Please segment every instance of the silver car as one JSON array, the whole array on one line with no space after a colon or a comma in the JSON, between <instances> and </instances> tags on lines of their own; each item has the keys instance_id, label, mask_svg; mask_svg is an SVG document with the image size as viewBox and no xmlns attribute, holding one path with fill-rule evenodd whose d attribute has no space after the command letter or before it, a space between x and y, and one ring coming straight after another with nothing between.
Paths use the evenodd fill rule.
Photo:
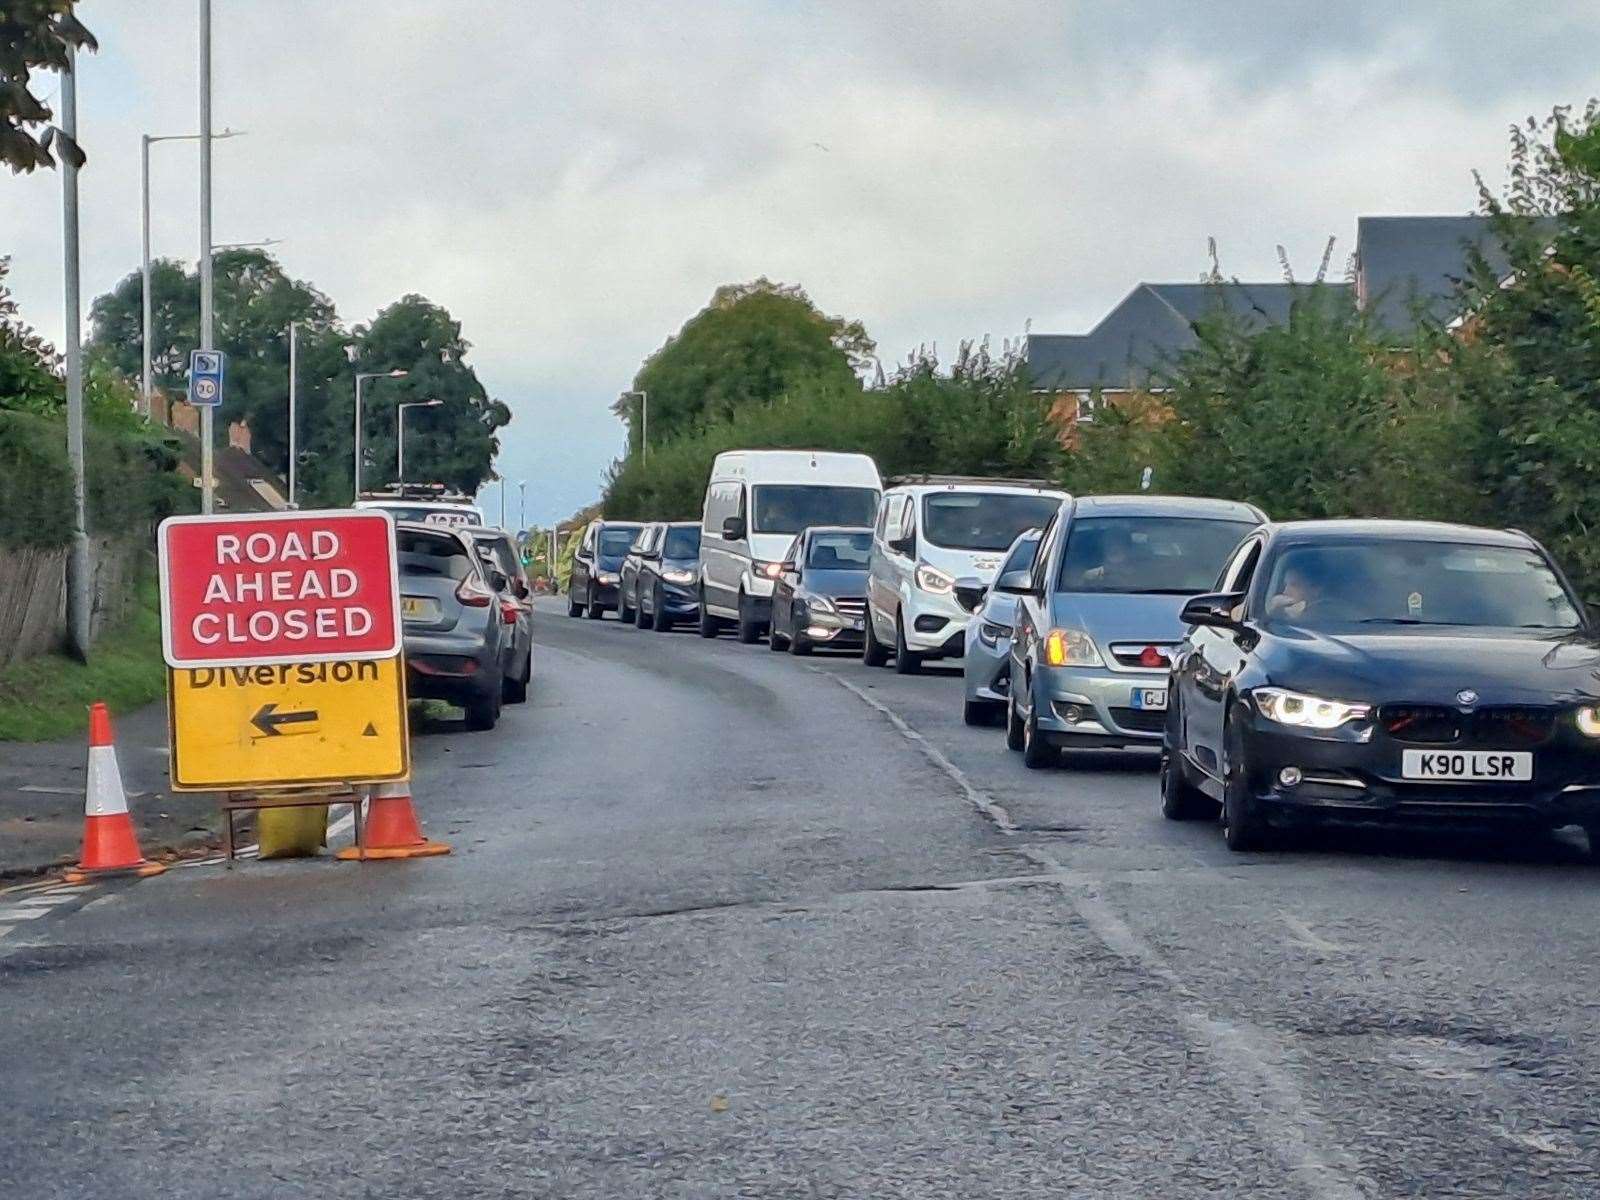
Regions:
<instances>
[{"instance_id":1,"label":"silver car","mask_svg":"<svg viewBox=\"0 0 1600 1200\"><path fill-rule=\"evenodd\" d=\"M1266 518L1254 505L1214 499L1139 495L1079 497L1063 504L1044 532L1030 573L1014 572L996 581L996 589L1018 598L1011 651L1007 746L1023 752L1026 765L1037 768L1055 764L1060 748L1159 748L1164 728L1171 654L1186 632L1179 615L1187 597L1211 590L1230 551Z\"/></svg>"},{"instance_id":2,"label":"silver car","mask_svg":"<svg viewBox=\"0 0 1600 1200\"><path fill-rule=\"evenodd\" d=\"M964 638L964 694L963 717L967 726L996 725L1004 718L1009 695L1011 641L1018 599L1015 595L994 590L992 583L1002 575L1031 569L1041 532L1036 527L1019 534L1008 549L992 579L980 580L973 578L958 580L955 588L958 599L971 613Z\"/></svg>"}]
</instances>

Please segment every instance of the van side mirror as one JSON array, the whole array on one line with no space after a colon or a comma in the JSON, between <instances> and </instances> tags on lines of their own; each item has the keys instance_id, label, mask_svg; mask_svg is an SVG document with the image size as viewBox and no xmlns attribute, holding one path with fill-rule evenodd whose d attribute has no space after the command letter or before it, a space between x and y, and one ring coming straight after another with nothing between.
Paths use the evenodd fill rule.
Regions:
<instances>
[{"instance_id":1,"label":"van side mirror","mask_svg":"<svg viewBox=\"0 0 1600 1200\"><path fill-rule=\"evenodd\" d=\"M1243 592L1223 592L1196 595L1186 602L1180 613L1180 620L1189 625L1233 630L1240 628L1240 623L1233 616L1233 612L1245 599Z\"/></svg>"},{"instance_id":2,"label":"van side mirror","mask_svg":"<svg viewBox=\"0 0 1600 1200\"><path fill-rule=\"evenodd\" d=\"M1001 594L1020 595L1027 595L1032 593L1031 571L1019 568L1004 573L997 578L993 589Z\"/></svg>"},{"instance_id":3,"label":"van side mirror","mask_svg":"<svg viewBox=\"0 0 1600 1200\"><path fill-rule=\"evenodd\" d=\"M504 592L509 588L510 582L508 577L501 571L497 569L491 569L489 572L489 582L496 592Z\"/></svg>"},{"instance_id":4,"label":"van side mirror","mask_svg":"<svg viewBox=\"0 0 1600 1200\"><path fill-rule=\"evenodd\" d=\"M747 530L745 518L738 516L725 517L722 527L722 536L724 540L733 541L742 540L746 535Z\"/></svg>"},{"instance_id":5,"label":"van side mirror","mask_svg":"<svg viewBox=\"0 0 1600 1200\"><path fill-rule=\"evenodd\" d=\"M967 613L975 612L983 603L989 588L980 578L968 576L955 580L953 590L958 602Z\"/></svg>"},{"instance_id":6,"label":"van side mirror","mask_svg":"<svg viewBox=\"0 0 1600 1200\"><path fill-rule=\"evenodd\" d=\"M891 551L907 557L914 557L916 552L916 541L915 532L887 540L886 544Z\"/></svg>"}]
</instances>

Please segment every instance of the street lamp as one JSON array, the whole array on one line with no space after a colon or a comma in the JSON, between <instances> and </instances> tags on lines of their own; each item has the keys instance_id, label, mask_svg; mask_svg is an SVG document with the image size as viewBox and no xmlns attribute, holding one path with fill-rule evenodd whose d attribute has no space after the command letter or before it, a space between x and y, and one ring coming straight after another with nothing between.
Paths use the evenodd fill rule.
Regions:
<instances>
[{"instance_id":1,"label":"street lamp","mask_svg":"<svg viewBox=\"0 0 1600 1200\"><path fill-rule=\"evenodd\" d=\"M400 368L384 372L374 372L360 373L355 374L354 449L353 477L354 487L353 500L359 500L361 496L362 456L362 385L367 379L390 378L401 378L408 375L408 371Z\"/></svg>"},{"instance_id":2,"label":"street lamp","mask_svg":"<svg viewBox=\"0 0 1600 1200\"><path fill-rule=\"evenodd\" d=\"M153 388L151 350L152 309L150 188L150 145L159 142L185 140L199 140L200 134L170 135L141 134L142 284L142 347L141 400L143 415L150 416L150 404ZM225 130L212 136L213 141L239 136L243 131Z\"/></svg>"},{"instance_id":3,"label":"street lamp","mask_svg":"<svg viewBox=\"0 0 1600 1200\"><path fill-rule=\"evenodd\" d=\"M524 480L518 482L519 492L519 532L526 530L525 495L528 481Z\"/></svg>"},{"instance_id":4,"label":"street lamp","mask_svg":"<svg viewBox=\"0 0 1600 1200\"><path fill-rule=\"evenodd\" d=\"M436 408L442 406L444 402L436 398L424 401L404 402L397 406L397 482L403 487L405 480L404 451L404 421L406 410L413 408Z\"/></svg>"},{"instance_id":5,"label":"street lamp","mask_svg":"<svg viewBox=\"0 0 1600 1200\"><path fill-rule=\"evenodd\" d=\"M648 391L627 391L622 393L622 397L639 397L641 404L641 456L644 460L648 460Z\"/></svg>"}]
</instances>

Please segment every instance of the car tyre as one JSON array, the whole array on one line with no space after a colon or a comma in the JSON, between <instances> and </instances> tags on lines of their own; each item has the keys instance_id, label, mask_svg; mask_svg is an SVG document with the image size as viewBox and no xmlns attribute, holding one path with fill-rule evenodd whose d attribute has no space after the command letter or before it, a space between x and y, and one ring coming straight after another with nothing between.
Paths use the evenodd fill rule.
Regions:
<instances>
[{"instance_id":1,"label":"car tyre","mask_svg":"<svg viewBox=\"0 0 1600 1200\"><path fill-rule=\"evenodd\" d=\"M869 667L882 667L887 664L889 656L888 650L877 640L873 619L869 606L864 624L864 635L862 653L862 662Z\"/></svg>"},{"instance_id":2,"label":"car tyre","mask_svg":"<svg viewBox=\"0 0 1600 1200\"><path fill-rule=\"evenodd\" d=\"M583 607L578 600L576 594L569 589L567 600L567 614L569 618L577 618L581 616L583 611Z\"/></svg>"},{"instance_id":3,"label":"car tyre","mask_svg":"<svg viewBox=\"0 0 1600 1200\"><path fill-rule=\"evenodd\" d=\"M1022 723L1022 752L1024 765L1030 769L1039 770L1046 769L1060 764L1062 757L1059 749L1048 742L1038 725L1036 708Z\"/></svg>"},{"instance_id":4,"label":"car tyre","mask_svg":"<svg viewBox=\"0 0 1600 1200\"><path fill-rule=\"evenodd\" d=\"M737 622L737 640L742 644L753 644L761 639L761 623L751 611L751 605L745 593L741 592L737 604L738 615Z\"/></svg>"},{"instance_id":5,"label":"car tyre","mask_svg":"<svg viewBox=\"0 0 1600 1200\"><path fill-rule=\"evenodd\" d=\"M654 627L655 619L652 613L647 613L643 595L636 595L636 607L634 611L634 621L637 628L643 630L649 630Z\"/></svg>"},{"instance_id":6,"label":"car tyre","mask_svg":"<svg viewBox=\"0 0 1600 1200\"><path fill-rule=\"evenodd\" d=\"M908 649L905 640L902 616L896 615L895 650L895 673L903 675L914 675L920 673L923 663L923 656Z\"/></svg>"},{"instance_id":7,"label":"car tyre","mask_svg":"<svg viewBox=\"0 0 1600 1200\"><path fill-rule=\"evenodd\" d=\"M532 652L530 648L523 660L520 675L515 677L508 675L503 678L501 693L503 703L520 704L527 701L532 669Z\"/></svg>"},{"instance_id":8,"label":"car tyre","mask_svg":"<svg viewBox=\"0 0 1600 1200\"><path fill-rule=\"evenodd\" d=\"M1017 711L1014 698L1006 704L1006 743L1009 750L1022 751L1024 743L1024 730L1022 719Z\"/></svg>"},{"instance_id":9,"label":"car tyre","mask_svg":"<svg viewBox=\"0 0 1600 1200\"><path fill-rule=\"evenodd\" d=\"M587 619L596 620L602 619L604 612L603 605L591 586L589 591L586 609Z\"/></svg>"},{"instance_id":10,"label":"car tyre","mask_svg":"<svg viewBox=\"0 0 1600 1200\"><path fill-rule=\"evenodd\" d=\"M778 633L775 621L769 626L768 635L768 647L770 651L777 653L782 652L790 640L785 636Z\"/></svg>"},{"instance_id":11,"label":"car tyre","mask_svg":"<svg viewBox=\"0 0 1600 1200\"><path fill-rule=\"evenodd\" d=\"M703 587L699 596L698 632L700 637L706 639L713 639L719 635L722 620L709 612Z\"/></svg>"},{"instance_id":12,"label":"car tyre","mask_svg":"<svg viewBox=\"0 0 1600 1200\"><path fill-rule=\"evenodd\" d=\"M1160 772L1161 807L1163 817L1171 821L1215 820L1219 813L1219 804L1191 783L1177 751L1164 751L1161 759Z\"/></svg>"},{"instance_id":13,"label":"car tyre","mask_svg":"<svg viewBox=\"0 0 1600 1200\"><path fill-rule=\"evenodd\" d=\"M976 727L989 727L995 725L998 707L994 702L980 699L965 699L963 706L963 720L966 725Z\"/></svg>"},{"instance_id":14,"label":"car tyre","mask_svg":"<svg viewBox=\"0 0 1600 1200\"><path fill-rule=\"evenodd\" d=\"M1235 852L1246 853L1264 849L1268 842L1269 830L1257 804L1249 794L1248 773L1242 734L1235 720L1229 720L1224 736L1226 750L1224 768L1224 800L1221 806L1222 831L1226 847Z\"/></svg>"},{"instance_id":15,"label":"car tyre","mask_svg":"<svg viewBox=\"0 0 1600 1200\"><path fill-rule=\"evenodd\" d=\"M651 626L655 631L665 633L672 630L674 622L665 611L664 600L659 583L652 589L651 616Z\"/></svg>"},{"instance_id":16,"label":"car tyre","mask_svg":"<svg viewBox=\"0 0 1600 1200\"><path fill-rule=\"evenodd\" d=\"M623 601L619 588L618 617L623 624L635 624L637 610Z\"/></svg>"},{"instance_id":17,"label":"car tyre","mask_svg":"<svg viewBox=\"0 0 1600 1200\"><path fill-rule=\"evenodd\" d=\"M469 730L481 732L494 729L498 723L502 707L502 686L497 686L487 694L475 696L465 705L466 719L466 726Z\"/></svg>"}]
</instances>

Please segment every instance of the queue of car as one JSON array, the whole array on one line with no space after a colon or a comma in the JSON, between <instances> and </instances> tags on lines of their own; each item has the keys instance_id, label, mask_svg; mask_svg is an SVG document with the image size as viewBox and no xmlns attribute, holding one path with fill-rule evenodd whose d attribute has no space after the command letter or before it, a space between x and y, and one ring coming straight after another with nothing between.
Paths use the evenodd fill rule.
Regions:
<instances>
[{"instance_id":1,"label":"queue of car","mask_svg":"<svg viewBox=\"0 0 1600 1200\"><path fill-rule=\"evenodd\" d=\"M1035 481L922 476L883 487L871 458L817 451L736 451L717 457L699 523L593 522L578 549L568 613L597 616L610 606L646 629L689 620L709 639L731 625L739 640L802 656L826 647L858 652L864 664L914 674L931 659L961 659L965 723L1004 726L1006 743L1030 769L1075 763L1074 750L1159 752L1160 808L1169 820L1215 819L1230 849L1259 849L1284 828L1322 824L1465 826L1522 831L1580 825L1600 857L1600 632L1557 565L1537 542L1521 533L1428 522L1359 520L1274 523L1256 506L1227 500L1151 495L1073 497Z\"/></svg>"}]
</instances>

